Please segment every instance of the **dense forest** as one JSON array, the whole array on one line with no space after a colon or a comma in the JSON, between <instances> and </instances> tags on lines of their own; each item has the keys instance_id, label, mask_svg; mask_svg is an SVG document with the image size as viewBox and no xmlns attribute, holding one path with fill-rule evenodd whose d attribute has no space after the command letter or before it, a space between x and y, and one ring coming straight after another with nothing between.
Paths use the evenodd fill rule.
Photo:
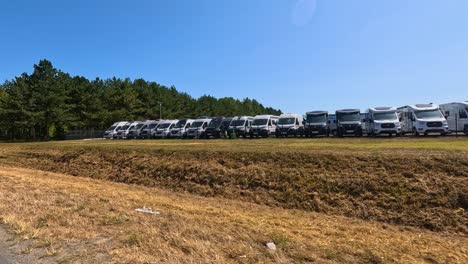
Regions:
<instances>
[{"instance_id":1,"label":"dense forest","mask_svg":"<svg viewBox=\"0 0 468 264\"><path fill-rule=\"evenodd\" d=\"M255 100L246 98L241 101L231 97L217 98L206 95L196 99L186 93L180 92L173 86L169 87L153 82L149 82L139 78L135 80L114 78L89 80L84 77L71 75L53 67L52 62L42 59L35 67L32 74L24 73L12 80L6 81L0 86L0 137L11 140L39 140L62 139L68 130L102 130L118 120L137 120L158 119L161 113L163 119L204 116L225 116L267 114L281 114L280 110L264 106Z\"/></svg>"}]
</instances>

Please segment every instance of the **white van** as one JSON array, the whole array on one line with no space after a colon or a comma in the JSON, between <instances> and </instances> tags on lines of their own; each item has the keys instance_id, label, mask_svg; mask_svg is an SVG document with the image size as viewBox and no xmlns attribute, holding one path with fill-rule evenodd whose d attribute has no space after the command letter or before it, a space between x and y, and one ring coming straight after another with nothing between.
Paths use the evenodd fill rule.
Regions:
<instances>
[{"instance_id":1,"label":"white van","mask_svg":"<svg viewBox=\"0 0 468 264\"><path fill-rule=\"evenodd\" d=\"M417 104L415 105L409 105L398 108L399 116L401 124L403 134L410 133L416 136L422 134L426 135L430 133L439 133L444 136L448 131L448 125L446 120L439 108L438 105L432 104Z\"/></svg>"},{"instance_id":2,"label":"white van","mask_svg":"<svg viewBox=\"0 0 468 264\"><path fill-rule=\"evenodd\" d=\"M344 109L340 110L336 110L335 115L336 113L336 135L340 137L347 135L362 136L363 134L363 117L361 114L359 109Z\"/></svg>"},{"instance_id":3,"label":"white van","mask_svg":"<svg viewBox=\"0 0 468 264\"><path fill-rule=\"evenodd\" d=\"M253 117L249 116L239 116L233 118L228 129L228 134L229 138L231 138L235 135L237 137L244 137L244 138L250 135L250 128L253 121Z\"/></svg>"},{"instance_id":4,"label":"white van","mask_svg":"<svg viewBox=\"0 0 468 264\"><path fill-rule=\"evenodd\" d=\"M171 130L170 134L169 135L170 138L185 138L187 135L188 130L191 126L194 121L193 119L180 119L177 123Z\"/></svg>"},{"instance_id":5,"label":"white van","mask_svg":"<svg viewBox=\"0 0 468 264\"><path fill-rule=\"evenodd\" d=\"M468 101L463 102L457 102L442 104L439 106L446 119L448 124L448 128L450 132L463 132L468 136Z\"/></svg>"},{"instance_id":6,"label":"white van","mask_svg":"<svg viewBox=\"0 0 468 264\"><path fill-rule=\"evenodd\" d=\"M172 128L176 125L179 120L166 120L162 122L158 125L158 126L154 133L154 138L166 138L168 137L170 133Z\"/></svg>"},{"instance_id":7,"label":"white van","mask_svg":"<svg viewBox=\"0 0 468 264\"><path fill-rule=\"evenodd\" d=\"M256 137L268 137L275 134L276 132L276 126L279 118L278 116L270 115L258 115L253 118L253 121L250 130L250 136L251 138Z\"/></svg>"},{"instance_id":8,"label":"white van","mask_svg":"<svg viewBox=\"0 0 468 264\"><path fill-rule=\"evenodd\" d=\"M128 123L127 121L120 121L122 122L117 122L115 123L105 131L104 136L104 138L109 139L113 139L114 137L117 133L117 131L121 129L121 127Z\"/></svg>"},{"instance_id":9,"label":"white van","mask_svg":"<svg viewBox=\"0 0 468 264\"><path fill-rule=\"evenodd\" d=\"M125 134L126 137L126 132L127 134L129 128L132 123L133 122L126 122L126 123L118 128L116 133L115 133L113 138L116 139L123 139Z\"/></svg>"},{"instance_id":10,"label":"white van","mask_svg":"<svg viewBox=\"0 0 468 264\"><path fill-rule=\"evenodd\" d=\"M330 132L330 126L329 115L327 111L312 111L306 113L304 128L305 135L308 137L322 135L329 136Z\"/></svg>"},{"instance_id":11,"label":"white van","mask_svg":"<svg viewBox=\"0 0 468 264\"><path fill-rule=\"evenodd\" d=\"M143 127L146 121L136 121L129 127L128 132L126 136L126 139L134 139L138 138L140 132L142 127Z\"/></svg>"},{"instance_id":12,"label":"white van","mask_svg":"<svg viewBox=\"0 0 468 264\"><path fill-rule=\"evenodd\" d=\"M401 125L398 116L397 109L393 107L375 107L373 108L369 108L367 112L366 119L366 126L368 136L373 136L377 135L386 134L390 136L395 135L400 136L401 132Z\"/></svg>"},{"instance_id":13,"label":"white van","mask_svg":"<svg viewBox=\"0 0 468 264\"><path fill-rule=\"evenodd\" d=\"M140 130L138 139L139 138L142 139L147 139L152 138L153 135L158 125L164 120L147 120Z\"/></svg>"},{"instance_id":14,"label":"white van","mask_svg":"<svg viewBox=\"0 0 468 264\"><path fill-rule=\"evenodd\" d=\"M304 120L303 116L298 114L292 113L289 113L285 114L281 114L279 117L277 126L275 134L276 134L276 137L284 137L295 136L293 137L302 136L304 133Z\"/></svg>"},{"instance_id":15,"label":"white van","mask_svg":"<svg viewBox=\"0 0 468 264\"><path fill-rule=\"evenodd\" d=\"M210 118L201 118L194 120L190 128L188 128L187 135L186 137L189 138L202 138L206 129L210 123L212 119Z\"/></svg>"}]
</instances>

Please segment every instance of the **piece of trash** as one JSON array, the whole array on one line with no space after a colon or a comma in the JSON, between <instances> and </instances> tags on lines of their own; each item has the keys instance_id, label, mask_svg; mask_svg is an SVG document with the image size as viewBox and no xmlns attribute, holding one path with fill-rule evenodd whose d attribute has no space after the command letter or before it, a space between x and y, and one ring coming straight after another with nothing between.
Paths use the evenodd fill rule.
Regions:
<instances>
[{"instance_id":1,"label":"piece of trash","mask_svg":"<svg viewBox=\"0 0 468 264\"><path fill-rule=\"evenodd\" d=\"M276 246L275 243L271 242L267 243L266 242L266 246L268 247L268 249L272 250L276 250Z\"/></svg>"},{"instance_id":2,"label":"piece of trash","mask_svg":"<svg viewBox=\"0 0 468 264\"><path fill-rule=\"evenodd\" d=\"M149 214L156 215L160 215L160 212L156 211L154 211L150 208L142 207L144 208L139 208L135 209L135 211L144 213Z\"/></svg>"}]
</instances>

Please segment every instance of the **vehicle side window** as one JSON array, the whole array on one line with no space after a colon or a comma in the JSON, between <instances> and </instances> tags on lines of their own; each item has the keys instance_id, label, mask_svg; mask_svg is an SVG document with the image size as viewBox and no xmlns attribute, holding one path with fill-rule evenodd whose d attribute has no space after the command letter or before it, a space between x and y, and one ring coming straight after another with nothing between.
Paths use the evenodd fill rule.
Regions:
<instances>
[{"instance_id":1,"label":"vehicle side window","mask_svg":"<svg viewBox=\"0 0 468 264\"><path fill-rule=\"evenodd\" d=\"M273 120L269 119L268 124L268 126L272 126L272 121Z\"/></svg>"},{"instance_id":2,"label":"vehicle side window","mask_svg":"<svg viewBox=\"0 0 468 264\"><path fill-rule=\"evenodd\" d=\"M296 120L296 124L298 127L299 124L299 120L297 118Z\"/></svg>"},{"instance_id":3,"label":"vehicle side window","mask_svg":"<svg viewBox=\"0 0 468 264\"><path fill-rule=\"evenodd\" d=\"M459 109L459 117L460 119L464 119L468 118L467 114L464 109Z\"/></svg>"}]
</instances>

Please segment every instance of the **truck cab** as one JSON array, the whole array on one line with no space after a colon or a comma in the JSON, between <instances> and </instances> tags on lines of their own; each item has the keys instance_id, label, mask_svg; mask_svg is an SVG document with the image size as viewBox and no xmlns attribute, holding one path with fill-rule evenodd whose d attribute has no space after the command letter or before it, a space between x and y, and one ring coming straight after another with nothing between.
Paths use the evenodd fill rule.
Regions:
<instances>
[{"instance_id":1,"label":"truck cab","mask_svg":"<svg viewBox=\"0 0 468 264\"><path fill-rule=\"evenodd\" d=\"M276 137L287 137L292 136L296 137L301 136L304 134L304 119L302 115L291 113L286 113L288 114L284 114L280 115L278 121L275 134L276 134Z\"/></svg>"},{"instance_id":2,"label":"truck cab","mask_svg":"<svg viewBox=\"0 0 468 264\"><path fill-rule=\"evenodd\" d=\"M440 109L445 117L448 124L449 132L456 132L454 133L462 132L466 135L468 135L468 101L463 102L456 102L444 104L440 104Z\"/></svg>"},{"instance_id":3,"label":"truck cab","mask_svg":"<svg viewBox=\"0 0 468 264\"><path fill-rule=\"evenodd\" d=\"M260 137L267 138L276 133L276 128L279 118L278 116L270 115L258 115L253 118L253 120L250 131L250 136L251 138L256 137Z\"/></svg>"},{"instance_id":4,"label":"truck cab","mask_svg":"<svg viewBox=\"0 0 468 264\"><path fill-rule=\"evenodd\" d=\"M170 135L171 131L172 128L176 125L179 120L166 120L162 122L158 125L158 126L154 133L154 137L157 138L166 138Z\"/></svg>"},{"instance_id":5,"label":"truck cab","mask_svg":"<svg viewBox=\"0 0 468 264\"><path fill-rule=\"evenodd\" d=\"M172 128L168 137L173 138L184 138L187 136L187 132L194 120L192 119L180 119L173 128Z\"/></svg>"},{"instance_id":6,"label":"truck cab","mask_svg":"<svg viewBox=\"0 0 468 264\"><path fill-rule=\"evenodd\" d=\"M204 138L220 138L222 134L222 129L224 117L215 117L214 119L213 117L210 123L207 127L204 134Z\"/></svg>"},{"instance_id":7,"label":"truck cab","mask_svg":"<svg viewBox=\"0 0 468 264\"><path fill-rule=\"evenodd\" d=\"M369 108L367 112L366 119L366 127L367 131L366 131L369 136L374 136L384 134L391 136L394 135L400 136L401 132L401 125L398 116L397 109L393 107L375 107L373 108Z\"/></svg>"},{"instance_id":8,"label":"truck cab","mask_svg":"<svg viewBox=\"0 0 468 264\"><path fill-rule=\"evenodd\" d=\"M347 135L362 136L363 134L363 124L361 114L359 109L344 109L340 110L337 110L335 114L336 114L336 135L340 137Z\"/></svg>"},{"instance_id":9,"label":"truck cab","mask_svg":"<svg viewBox=\"0 0 468 264\"><path fill-rule=\"evenodd\" d=\"M233 138L235 133L236 138L237 137L244 137L244 138L250 135L250 131L251 125L253 121L253 117L249 116L238 116L240 117L236 117L232 120L228 129L228 134L229 138Z\"/></svg>"},{"instance_id":10,"label":"truck cab","mask_svg":"<svg viewBox=\"0 0 468 264\"><path fill-rule=\"evenodd\" d=\"M329 136L330 132L330 128L329 115L327 111L312 111L306 113L304 128L304 132L307 137L318 136L320 135Z\"/></svg>"},{"instance_id":11,"label":"truck cab","mask_svg":"<svg viewBox=\"0 0 468 264\"><path fill-rule=\"evenodd\" d=\"M438 133L444 136L448 131L448 125L447 121L440 110L438 105L432 104L417 104L415 105L409 105L398 108L399 115L403 134L407 133L411 133L415 136L423 135L427 135L430 133Z\"/></svg>"},{"instance_id":12,"label":"truck cab","mask_svg":"<svg viewBox=\"0 0 468 264\"><path fill-rule=\"evenodd\" d=\"M210 118L199 118L194 121L189 129L188 128L187 134L187 138L202 138L204 135L206 129L211 122L212 119Z\"/></svg>"},{"instance_id":13,"label":"truck cab","mask_svg":"<svg viewBox=\"0 0 468 264\"><path fill-rule=\"evenodd\" d=\"M113 139L116 135L119 129L120 131L121 127L128 123L127 121L120 121L122 122L117 122L115 123L104 132L104 138L109 139Z\"/></svg>"}]
</instances>

